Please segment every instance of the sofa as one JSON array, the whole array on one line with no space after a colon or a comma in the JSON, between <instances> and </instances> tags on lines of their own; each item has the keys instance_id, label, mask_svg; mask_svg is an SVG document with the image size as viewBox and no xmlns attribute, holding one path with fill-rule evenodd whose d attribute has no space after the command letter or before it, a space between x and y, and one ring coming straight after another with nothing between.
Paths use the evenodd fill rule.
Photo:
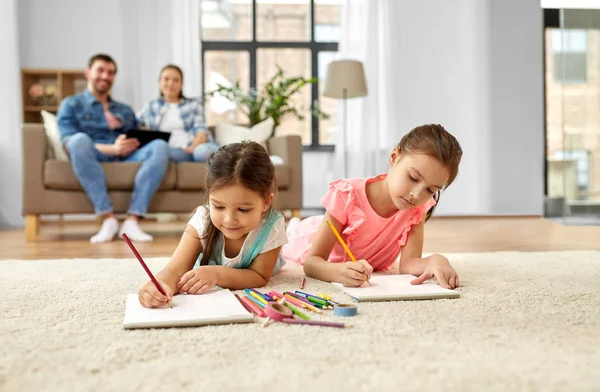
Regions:
<instances>
[{"instance_id":1,"label":"sofa","mask_svg":"<svg viewBox=\"0 0 600 392\"><path fill-rule=\"evenodd\" d=\"M23 214L25 218L25 229L26 241L30 242L35 241L40 231L40 215L85 214L94 214L93 207L75 176L69 161L55 159L48 145L48 140L43 124L24 124L22 128L23 134ZM206 167L204 163L186 162L178 164L171 162L164 178L149 207L149 213L191 213L193 209L205 202L206 195L205 182ZM302 152L303 148L300 136L295 135L274 136L267 140L267 148L270 155L280 157L275 165L278 189L274 205L278 210L291 210L292 216L299 216L302 205ZM115 213L126 213L132 193L134 178L141 163L102 163L112 204Z\"/></svg>"}]
</instances>

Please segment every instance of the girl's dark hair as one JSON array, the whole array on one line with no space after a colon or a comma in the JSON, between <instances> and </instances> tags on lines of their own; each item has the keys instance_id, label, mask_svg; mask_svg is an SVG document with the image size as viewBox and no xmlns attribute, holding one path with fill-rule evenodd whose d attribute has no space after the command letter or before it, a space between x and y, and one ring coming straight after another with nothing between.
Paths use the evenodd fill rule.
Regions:
<instances>
[{"instance_id":1,"label":"girl's dark hair","mask_svg":"<svg viewBox=\"0 0 600 392\"><path fill-rule=\"evenodd\" d=\"M459 165L463 154L460 144L454 136L445 130L443 126L436 124L428 124L416 127L403 137L396 148L402 153L409 153L424 154L440 161L450 171L450 176L443 189L444 190L452 184L456 178L458 174ZM427 212L425 222L431 217L440 199L441 191L439 191L433 196L437 203Z\"/></svg>"},{"instance_id":2,"label":"girl's dark hair","mask_svg":"<svg viewBox=\"0 0 600 392\"><path fill-rule=\"evenodd\" d=\"M181 79L182 85L182 89L180 90L179 97L181 99L186 99L186 98L183 94L183 72L180 67L177 66L173 64L167 64L160 70L159 75L159 81L163 72L168 69L172 69L179 73ZM161 98L163 95L162 91L159 91Z\"/></svg>"},{"instance_id":3,"label":"girl's dark hair","mask_svg":"<svg viewBox=\"0 0 600 392\"><path fill-rule=\"evenodd\" d=\"M244 141L239 143L233 143L222 146L215 152L210 155L206 162L207 168L206 180L207 198L211 193L224 186L238 184L259 194L266 201L271 193L275 193L276 185L275 170L268 153L260 144L250 141ZM220 233L211 220L207 218L202 239L206 240L206 245L202 252L201 265L206 265L216 250L216 244ZM270 213L270 208L265 212L265 216Z\"/></svg>"}]
</instances>

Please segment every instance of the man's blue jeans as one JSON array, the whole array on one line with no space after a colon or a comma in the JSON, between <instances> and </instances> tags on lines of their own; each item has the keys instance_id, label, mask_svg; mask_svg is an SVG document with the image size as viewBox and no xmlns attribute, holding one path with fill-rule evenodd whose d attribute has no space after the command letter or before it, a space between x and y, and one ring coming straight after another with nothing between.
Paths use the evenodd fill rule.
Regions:
<instances>
[{"instance_id":1,"label":"man's blue jeans","mask_svg":"<svg viewBox=\"0 0 600 392\"><path fill-rule=\"evenodd\" d=\"M87 134L79 132L68 138L66 144L74 172L94 207L96 214L100 215L112 212L112 205L108 195L105 174L99 162L143 162L138 170L134 182L134 188L128 214L140 216L144 216L147 212L148 207L167 170L169 162L169 148L165 140L155 140L136 150L126 157L107 156L96 149L92 140Z\"/></svg>"},{"instance_id":2,"label":"man's blue jeans","mask_svg":"<svg viewBox=\"0 0 600 392\"><path fill-rule=\"evenodd\" d=\"M219 145L214 142L206 142L199 145L193 150L193 154L189 154L182 149L177 147L170 147L170 157L171 161L179 163L180 162L206 162L207 158L214 152L218 150Z\"/></svg>"}]
</instances>

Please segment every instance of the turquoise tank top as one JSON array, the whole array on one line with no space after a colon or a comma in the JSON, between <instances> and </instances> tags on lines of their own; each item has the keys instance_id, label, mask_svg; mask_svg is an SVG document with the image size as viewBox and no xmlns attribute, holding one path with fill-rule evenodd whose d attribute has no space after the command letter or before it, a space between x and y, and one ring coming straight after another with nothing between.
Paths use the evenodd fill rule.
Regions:
<instances>
[{"instance_id":1,"label":"turquoise tank top","mask_svg":"<svg viewBox=\"0 0 600 392\"><path fill-rule=\"evenodd\" d=\"M264 247L271 231L274 225L278 220L283 218L283 215L279 212L273 209L272 208L265 222L257 236L254 242L250 244L250 248L243 254L240 262L232 268L241 269L247 269L255 258L260 254ZM209 260L208 265L222 265L222 256L224 243L223 240L223 235L221 234L217 242L214 253ZM280 254L273 270L272 274L275 275L283 266L286 263ZM201 252L193 268L199 267L203 256Z\"/></svg>"}]
</instances>

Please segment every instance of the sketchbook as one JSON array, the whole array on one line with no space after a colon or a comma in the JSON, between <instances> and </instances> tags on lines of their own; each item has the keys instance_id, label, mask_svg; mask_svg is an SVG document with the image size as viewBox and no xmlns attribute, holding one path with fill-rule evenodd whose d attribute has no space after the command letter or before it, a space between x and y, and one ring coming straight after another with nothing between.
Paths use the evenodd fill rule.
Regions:
<instances>
[{"instance_id":1,"label":"sketchbook","mask_svg":"<svg viewBox=\"0 0 600 392\"><path fill-rule=\"evenodd\" d=\"M172 302L173 308L166 307L160 308L145 308L140 303L137 294L128 294L125 313L123 324L124 329L147 328L183 327L217 324L244 323L253 322L255 318L241 304L230 290L226 289L212 291L201 295L193 295L183 294L174 296Z\"/></svg>"},{"instance_id":2,"label":"sketchbook","mask_svg":"<svg viewBox=\"0 0 600 392\"><path fill-rule=\"evenodd\" d=\"M411 285L410 282L417 277L406 274L401 275L393 274L374 274L370 278L371 287L366 281L361 287L345 287L340 283L334 282L333 285L342 290L359 302L378 301L413 300L449 298L457 298L460 296L459 292L444 288L435 283L424 283L420 285Z\"/></svg>"}]
</instances>

